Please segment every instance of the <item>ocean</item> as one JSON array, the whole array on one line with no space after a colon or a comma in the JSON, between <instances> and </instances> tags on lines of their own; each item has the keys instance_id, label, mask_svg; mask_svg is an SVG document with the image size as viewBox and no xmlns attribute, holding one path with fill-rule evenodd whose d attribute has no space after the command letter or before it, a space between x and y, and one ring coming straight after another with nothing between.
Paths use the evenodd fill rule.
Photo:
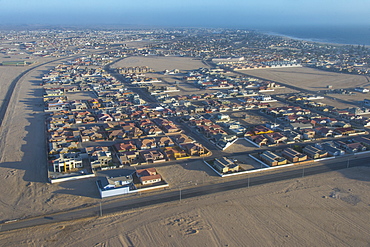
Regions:
<instances>
[{"instance_id":1,"label":"ocean","mask_svg":"<svg viewBox=\"0 0 370 247\"><path fill-rule=\"evenodd\" d=\"M313 27L284 27L266 28L259 30L267 34L282 36L296 39L309 41L329 43L342 44L361 45L365 45L370 46L370 25L368 26L361 26L331 27L327 26Z\"/></svg>"}]
</instances>

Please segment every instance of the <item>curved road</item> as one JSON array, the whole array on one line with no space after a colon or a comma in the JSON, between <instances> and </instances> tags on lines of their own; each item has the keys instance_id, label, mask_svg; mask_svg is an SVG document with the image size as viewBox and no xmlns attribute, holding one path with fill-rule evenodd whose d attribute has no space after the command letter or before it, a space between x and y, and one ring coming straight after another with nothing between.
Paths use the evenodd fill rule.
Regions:
<instances>
[{"instance_id":1,"label":"curved road","mask_svg":"<svg viewBox=\"0 0 370 247\"><path fill-rule=\"evenodd\" d=\"M10 85L7 92L6 93L4 100L0 107L0 126L2 125L4 117L8 108L9 104L15 88L17 84L23 76L24 76L31 71L42 66L61 60L66 59L70 59L74 57L76 56L74 56L72 57L66 57L60 58L46 62L39 64L28 69L24 71L20 74L14 79L13 80Z\"/></svg>"}]
</instances>

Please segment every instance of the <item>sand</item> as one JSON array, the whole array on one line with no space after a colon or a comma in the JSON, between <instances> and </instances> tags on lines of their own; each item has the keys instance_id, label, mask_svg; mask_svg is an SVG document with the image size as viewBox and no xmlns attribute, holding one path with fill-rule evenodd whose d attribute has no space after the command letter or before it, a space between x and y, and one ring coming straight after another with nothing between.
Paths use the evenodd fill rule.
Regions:
<instances>
[{"instance_id":1,"label":"sand","mask_svg":"<svg viewBox=\"0 0 370 247\"><path fill-rule=\"evenodd\" d=\"M185 57L172 57L174 56L168 57L152 56L142 57L138 57L132 56L134 57L129 57L122 60L114 64L114 68L124 67L147 66L157 72L163 72L165 69L170 70L179 69L181 73L188 71L195 70L201 67L207 67L201 61L193 58Z\"/></svg>"},{"instance_id":2,"label":"sand","mask_svg":"<svg viewBox=\"0 0 370 247\"><path fill-rule=\"evenodd\" d=\"M327 86L331 85L333 89L347 89L353 92L355 87L362 87L369 88L370 84L366 76L360 75L346 74L324 71L305 67L300 68L292 68L270 69L249 70L239 71L252 76L261 77L266 79L275 81L309 90L317 92L318 91L328 90ZM353 107L364 99L369 98L369 94L356 92L356 95L349 95L333 94L327 95L326 99L318 101L335 106L340 109L343 109L349 107ZM344 103L329 99L333 97L343 100L349 101L349 104Z\"/></svg>"},{"instance_id":3,"label":"sand","mask_svg":"<svg viewBox=\"0 0 370 247\"><path fill-rule=\"evenodd\" d=\"M110 216L53 224L14 231L6 233L0 233L0 244L6 246L191 246L367 246L370 240L370 231L367 226L370 219L369 209L370 197L369 168L351 168L345 170L258 186L221 193L159 205L138 210Z\"/></svg>"}]
</instances>

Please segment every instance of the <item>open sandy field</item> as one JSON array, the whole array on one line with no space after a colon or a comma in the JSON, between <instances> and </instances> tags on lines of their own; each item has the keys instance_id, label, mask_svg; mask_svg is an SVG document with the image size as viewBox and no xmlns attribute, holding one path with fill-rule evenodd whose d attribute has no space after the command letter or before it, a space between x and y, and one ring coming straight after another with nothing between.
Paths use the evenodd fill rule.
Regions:
<instances>
[{"instance_id":1,"label":"open sandy field","mask_svg":"<svg viewBox=\"0 0 370 247\"><path fill-rule=\"evenodd\" d=\"M206 67L201 60L197 60L192 58L184 57L169 57L151 56L146 57L129 57L122 60L112 66L116 68L124 67L147 66L157 72L161 72L167 69L168 70L179 69L181 73L191 70L197 69L201 67Z\"/></svg>"},{"instance_id":2,"label":"open sandy field","mask_svg":"<svg viewBox=\"0 0 370 247\"><path fill-rule=\"evenodd\" d=\"M359 86L364 87L369 86L369 83L364 76L359 75L345 74L324 71L311 68L304 67L300 68L289 68L250 70L240 71L253 76L261 77L265 78L269 80L273 80L306 89L315 91L320 90L326 90L328 85L332 85L332 89L349 88L353 88Z\"/></svg>"},{"instance_id":3,"label":"open sandy field","mask_svg":"<svg viewBox=\"0 0 370 247\"><path fill-rule=\"evenodd\" d=\"M322 91L327 90L327 86L331 85L333 89L347 89L351 91L356 87L363 87L368 88L370 87L370 83L365 76L360 75L344 74L324 71L316 69L303 67L304 68L267 69L239 71L246 74L267 79L313 91ZM348 101L355 104L364 99L369 98L369 94L357 92L355 95L330 94L326 99L319 101L340 108L353 107L353 105L345 104L329 99L332 97Z\"/></svg>"},{"instance_id":4,"label":"open sandy field","mask_svg":"<svg viewBox=\"0 0 370 247\"><path fill-rule=\"evenodd\" d=\"M369 208L370 200L370 168L351 168L336 172L247 188L224 193L220 193L156 206L142 209L117 215L48 225L4 233L0 233L0 244L4 246L140 246L368 246L370 239L370 231L368 227L370 220Z\"/></svg>"}]
</instances>

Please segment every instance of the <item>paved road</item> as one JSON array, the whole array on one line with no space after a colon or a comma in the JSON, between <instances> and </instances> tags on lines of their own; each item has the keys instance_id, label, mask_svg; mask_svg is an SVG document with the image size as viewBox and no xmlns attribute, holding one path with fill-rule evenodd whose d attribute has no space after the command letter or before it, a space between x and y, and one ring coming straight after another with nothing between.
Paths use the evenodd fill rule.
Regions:
<instances>
[{"instance_id":1,"label":"paved road","mask_svg":"<svg viewBox=\"0 0 370 247\"><path fill-rule=\"evenodd\" d=\"M366 166L370 166L369 161L369 157L359 156L352 156L349 158L345 158L328 160L323 163L315 162L310 164L293 166L272 171L273 172L262 172L257 174L235 178L225 179L225 182L205 185L191 188L185 188L181 190L181 199L189 198L237 189L246 189L251 186L253 186L307 176L343 169L349 167ZM161 191L160 192L140 195L132 195L113 202L103 203L100 211L100 204L79 209L27 219L4 223L0 227L2 232L46 224L99 216L101 212L104 215L143 207L168 202L173 202L178 201L180 204L180 192L179 188L174 188Z\"/></svg>"},{"instance_id":2,"label":"paved road","mask_svg":"<svg viewBox=\"0 0 370 247\"><path fill-rule=\"evenodd\" d=\"M72 57L66 57L60 58L46 62L33 66L23 72L16 77L11 83L7 91L3 102L0 107L0 126L1 126L6 112L8 108L9 104L15 88L17 84L20 80L23 77L28 73L33 70L40 67L57 61L62 60L70 59L76 57L76 56Z\"/></svg>"}]
</instances>

